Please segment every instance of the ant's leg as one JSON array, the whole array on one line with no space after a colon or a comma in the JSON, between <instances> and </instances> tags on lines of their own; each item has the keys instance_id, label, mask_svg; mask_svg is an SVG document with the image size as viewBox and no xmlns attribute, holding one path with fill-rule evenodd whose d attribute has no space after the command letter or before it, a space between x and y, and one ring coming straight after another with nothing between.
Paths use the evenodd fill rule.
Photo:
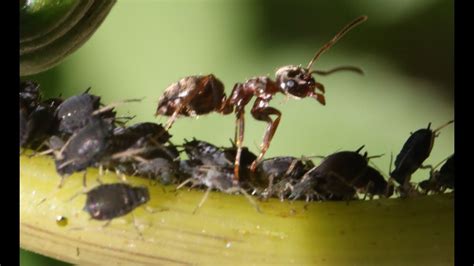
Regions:
<instances>
[{"instance_id":1,"label":"ant's leg","mask_svg":"<svg viewBox=\"0 0 474 266\"><path fill-rule=\"evenodd\" d=\"M325 105L326 103L324 95L316 92L314 91L310 92L309 92L307 96L316 99L320 104ZM323 84L316 82L315 83L315 87L320 91L324 93L325 89Z\"/></svg>"},{"instance_id":2,"label":"ant's leg","mask_svg":"<svg viewBox=\"0 0 474 266\"><path fill-rule=\"evenodd\" d=\"M241 155L244 136L244 119L245 115L243 109L237 112L236 129L236 145L237 149L234 166L234 176L232 182L233 182L233 186L238 186L239 179L240 161Z\"/></svg>"},{"instance_id":3,"label":"ant's leg","mask_svg":"<svg viewBox=\"0 0 474 266\"><path fill-rule=\"evenodd\" d=\"M259 101L257 100L252 110L252 114L255 119L258 120L267 122L267 128L264 135L263 141L260 147L261 149L260 153L256 160L252 164L250 168L253 173L255 171L258 164L262 160L264 155L268 149L271 141L275 133L280 121L281 117L281 112L274 108L271 107L257 108L254 107L259 105ZM277 116L274 121L270 117L270 115L275 115Z\"/></svg>"}]
</instances>

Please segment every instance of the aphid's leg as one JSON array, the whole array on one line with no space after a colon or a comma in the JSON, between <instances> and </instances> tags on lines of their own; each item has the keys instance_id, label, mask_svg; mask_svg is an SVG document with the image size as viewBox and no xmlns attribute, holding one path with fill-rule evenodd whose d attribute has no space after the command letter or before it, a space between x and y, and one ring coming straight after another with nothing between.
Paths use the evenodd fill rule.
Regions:
<instances>
[{"instance_id":1,"label":"aphid's leg","mask_svg":"<svg viewBox=\"0 0 474 266\"><path fill-rule=\"evenodd\" d=\"M100 165L99 166L99 176L103 176L104 174L104 168L102 164Z\"/></svg>"},{"instance_id":2,"label":"aphid's leg","mask_svg":"<svg viewBox=\"0 0 474 266\"><path fill-rule=\"evenodd\" d=\"M373 181L369 181L369 183L367 184L363 199L364 201L366 198L366 197L369 193L370 189L374 186L374 182Z\"/></svg>"},{"instance_id":3,"label":"aphid's leg","mask_svg":"<svg viewBox=\"0 0 474 266\"><path fill-rule=\"evenodd\" d=\"M76 193L68 199L67 202L69 202L73 200L78 196L82 194L87 194L87 192L85 191L81 191Z\"/></svg>"},{"instance_id":4,"label":"aphid's leg","mask_svg":"<svg viewBox=\"0 0 474 266\"><path fill-rule=\"evenodd\" d=\"M271 198L273 185L274 176L272 175L270 175L269 178L269 184L267 188L267 192L265 196L264 194L264 199L268 199L270 196Z\"/></svg>"},{"instance_id":5,"label":"aphid's leg","mask_svg":"<svg viewBox=\"0 0 474 266\"><path fill-rule=\"evenodd\" d=\"M58 188L62 188L62 187L64 184L65 179L67 176L66 175L62 175L60 179L60 181L58 185Z\"/></svg>"},{"instance_id":6,"label":"aphid's leg","mask_svg":"<svg viewBox=\"0 0 474 266\"><path fill-rule=\"evenodd\" d=\"M192 182L194 183L194 178L192 177L187 179L177 186L176 190L178 190L184 186L185 185Z\"/></svg>"},{"instance_id":7,"label":"aphid's leg","mask_svg":"<svg viewBox=\"0 0 474 266\"><path fill-rule=\"evenodd\" d=\"M38 155L43 155L43 153L44 151L40 153L38 151L42 148L47 145L47 140L46 140L41 143L40 144L29 156L28 154L28 158L31 158ZM54 151L50 149L49 149L47 154L51 153ZM21 153L20 154L21 156Z\"/></svg>"},{"instance_id":8,"label":"aphid's leg","mask_svg":"<svg viewBox=\"0 0 474 266\"><path fill-rule=\"evenodd\" d=\"M134 227L137 231L141 240L143 240L144 239L141 231L140 230L139 225L135 216L132 211L131 215L132 213L133 223Z\"/></svg>"},{"instance_id":9,"label":"aphid's leg","mask_svg":"<svg viewBox=\"0 0 474 266\"><path fill-rule=\"evenodd\" d=\"M45 202L47 199L46 197L40 200L40 202L35 206L38 206Z\"/></svg>"},{"instance_id":10,"label":"aphid's leg","mask_svg":"<svg viewBox=\"0 0 474 266\"><path fill-rule=\"evenodd\" d=\"M257 99L252 110L252 114L255 119L258 120L267 122L267 128L264 135L263 141L260 147L261 149L260 153L257 158L252 164L250 168L251 171L254 172L258 164L260 163L269 147L271 141L275 133L280 121L281 117L281 112L276 109L272 107L266 107L260 108L259 106L267 104L264 100ZM277 116L273 121L269 115L275 115Z\"/></svg>"},{"instance_id":11,"label":"aphid's leg","mask_svg":"<svg viewBox=\"0 0 474 266\"><path fill-rule=\"evenodd\" d=\"M124 183L128 183L128 181L125 174L121 172L122 171L116 169L115 172L117 177L120 181Z\"/></svg>"},{"instance_id":12,"label":"aphid's leg","mask_svg":"<svg viewBox=\"0 0 474 266\"><path fill-rule=\"evenodd\" d=\"M421 169L430 169L431 173L434 169L435 168L431 165L422 165L418 168Z\"/></svg>"},{"instance_id":13,"label":"aphid's leg","mask_svg":"<svg viewBox=\"0 0 474 266\"><path fill-rule=\"evenodd\" d=\"M193 211L193 216L197 211L197 210L201 208L204 203L207 199L210 192L212 188L210 186L206 191L204 195L199 203Z\"/></svg>"},{"instance_id":14,"label":"aphid's leg","mask_svg":"<svg viewBox=\"0 0 474 266\"><path fill-rule=\"evenodd\" d=\"M243 108L239 109L236 114L237 115L236 126L236 145L237 149L234 166L234 172L233 181L232 179L233 186L238 186L239 179L240 161L243 143L244 135L244 129L245 123L244 119L245 115Z\"/></svg>"},{"instance_id":15,"label":"aphid's leg","mask_svg":"<svg viewBox=\"0 0 474 266\"><path fill-rule=\"evenodd\" d=\"M101 228L103 229L109 226L112 220L108 220L104 225L103 224Z\"/></svg>"},{"instance_id":16,"label":"aphid's leg","mask_svg":"<svg viewBox=\"0 0 474 266\"><path fill-rule=\"evenodd\" d=\"M155 209L148 206L145 206L144 209L148 212L152 214L153 214L160 212L167 211L170 209L166 207L164 207L159 209Z\"/></svg>"},{"instance_id":17,"label":"aphid's leg","mask_svg":"<svg viewBox=\"0 0 474 266\"><path fill-rule=\"evenodd\" d=\"M392 195L388 195L390 194L391 187L395 188L395 185L392 178L389 178L387 182L386 190L385 193L385 197L388 198Z\"/></svg>"},{"instance_id":18,"label":"aphid's leg","mask_svg":"<svg viewBox=\"0 0 474 266\"><path fill-rule=\"evenodd\" d=\"M88 169L84 170L83 179L83 187L86 188L87 187L86 180L87 170Z\"/></svg>"},{"instance_id":19,"label":"aphid's leg","mask_svg":"<svg viewBox=\"0 0 474 266\"><path fill-rule=\"evenodd\" d=\"M239 187L231 187L223 192L231 194L229 193L239 192L243 194L255 208L258 211L256 212L262 213L262 212L257 202L243 189Z\"/></svg>"}]
</instances>

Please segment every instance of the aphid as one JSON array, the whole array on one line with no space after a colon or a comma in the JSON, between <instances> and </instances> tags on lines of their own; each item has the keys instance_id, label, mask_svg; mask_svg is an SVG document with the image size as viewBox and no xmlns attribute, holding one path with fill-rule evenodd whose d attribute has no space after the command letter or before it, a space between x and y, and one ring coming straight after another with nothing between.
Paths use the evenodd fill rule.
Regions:
<instances>
[{"instance_id":1,"label":"aphid","mask_svg":"<svg viewBox=\"0 0 474 266\"><path fill-rule=\"evenodd\" d=\"M353 183L367 172L369 158L365 152L364 155L359 154L364 145L355 151L343 151L334 153L326 157L319 165L314 167L305 174L299 183L294 186L290 198L296 199L302 196L306 196L306 202L315 196L319 199L325 200L342 199L349 200L355 198L356 192Z\"/></svg>"},{"instance_id":2,"label":"aphid","mask_svg":"<svg viewBox=\"0 0 474 266\"><path fill-rule=\"evenodd\" d=\"M54 109L48 105L39 104L35 107L28 113L28 108L20 103L20 133L19 137L20 141L20 147L30 147L35 148L45 140L55 129L56 122L54 114Z\"/></svg>"},{"instance_id":3,"label":"aphid","mask_svg":"<svg viewBox=\"0 0 474 266\"><path fill-rule=\"evenodd\" d=\"M324 86L313 78L312 74L326 75L343 70L348 70L363 73L359 68L347 66L337 68L327 71L312 70L313 64L324 52L328 50L348 31L366 20L367 16L361 16L346 26L318 51L306 67L289 65L279 68L276 72L275 81L266 76L254 77L242 83L236 83L229 97L225 96L223 83L212 74L201 76L188 76L169 86L159 100L156 115L170 116L166 128L170 128L179 115L186 116L193 116L207 114L211 112L217 112L223 114L236 113L236 141L237 151L234 163L234 175L233 184L237 185L239 181L239 166L243 143L244 133L244 119L245 107L254 96L256 98L251 111L252 116L257 120L266 122L267 126L260 149L260 153L251 166L251 170L254 171L266 152L275 133L281 118L281 112L268 105L274 95L280 93L298 99L309 97L316 99L321 104L325 105ZM277 116L273 120L271 116Z\"/></svg>"},{"instance_id":4,"label":"aphid","mask_svg":"<svg viewBox=\"0 0 474 266\"><path fill-rule=\"evenodd\" d=\"M39 84L33 81L23 81L25 82L20 82L20 83L19 93L20 103L26 107L29 111L34 108L38 105L41 99L40 94Z\"/></svg>"},{"instance_id":5,"label":"aphid","mask_svg":"<svg viewBox=\"0 0 474 266\"><path fill-rule=\"evenodd\" d=\"M265 198L275 196L282 200L289 195L291 186L295 185L307 171L314 167L313 161L286 156L284 157L276 157L263 160L257 167L254 177L250 183L261 190L258 194Z\"/></svg>"},{"instance_id":6,"label":"aphid","mask_svg":"<svg viewBox=\"0 0 474 266\"><path fill-rule=\"evenodd\" d=\"M124 174L134 175L138 174L153 179L161 179L165 183L171 182L171 171L168 167L177 168L177 161L179 153L172 143L165 144L171 137L165 129L160 125L153 123L141 123L128 127L115 127L108 154L102 161L103 167L114 170L124 178ZM165 164L160 162L161 158L169 163ZM159 172L167 176L156 176ZM159 169L160 165L165 168Z\"/></svg>"},{"instance_id":7,"label":"aphid","mask_svg":"<svg viewBox=\"0 0 474 266\"><path fill-rule=\"evenodd\" d=\"M242 147L239 165L239 175L240 179L248 179L254 174L250 171L250 167L252 163L256 160L257 156L257 155L252 152L246 147ZM223 148L223 151L228 161L233 162L236 157L237 151L238 149L234 142L231 141L232 145L231 147L227 147Z\"/></svg>"},{"instance_id":8,"label":"aphid","mask_svg":"<svg viewBox=\"0 0 474 266\"><path fill-rule=\"evenodd\" d=\"M100 101L100 97L88 93L90 89L89 87L83 94L77 95L71 97L67 99L60 104L57 109L56 115L59 121L59 131L69 134L73 134L78 130L84 127L88 122L93 113L98 110L101 104ZM111 118L115 117L115 112L109 110L101 115L102 118Z\"/></svg>"},{"instance_id":9,"label":"aphid","mask_svg":"<svg viewBox=\"0 0 474 266\"><path fill-rule=\"evenodd\" d=\"M420 168L421 168L423 163L429 156L433 147L434 141L438 134L437 134L441 129L454 122L454 120L452 120L434 130L430 130L431 122L426 129L420 129L411 134L403 146L395 161L395 169L389 175L401 185L400 189L402 194L411 190L410 180L413 173Z\"/></svg>"},{"instance_id":10,"label":"aphid","mask_svg":"<svg viewBox=\"0 0 474 266\"><path fill-rule=\"evenodd\" d=\"M228 194L238 193L242 193L256 209L260 213L260 208L247 192L239 186L234 186L232 181L233 179L233 167L223 167L215 165L203 165L189 160L187 161L183 161L180 165L180 170L182 173L186 173L191 176L179 185L176 189L179 189L190 182L193 187L201 185L207 187L206 191L198 206L194 209L193 213L196 213L199 208L203 205L209 194L212 189L215 189Z\"/></svg>"},{"instance_id":11,"label":"aphid","mask_svg":"<svg viewBox=\"0 0 474 266\"><path fill-rule=\"evenodd\" d=\"M140 123L127 127L118 127L114 129L114 146L119 150L126 148L129 148L135 145L140 139L144 138L144 140L150 141L156 143L164 144L172 137L164 128L161 124L159 124L148 122Z\"/></svg>"},{"instance_id":12,"label":"aphid","mask_svg":"<svg viewBox=\"0 0 474 266\"><path fill-rule=\"evenodd\" d=\"M393 186L386 181L384 177L379 171L372 167L368 166L365 173L354 181L352 184L357 190L358 192L369 196L369 198L373 198L373 196L385 197L388 198L393 195L394 190Z\"/></svg>"},{"instance_id":13,"label":"aphid","mask_svg":"<svg viewBox=\"0 0 474 266\"><path fill-rule=\"evenodd\" d=\"M450 157L442 161L437 165L431 169L429 179L423 181L418 184L419 188L426 194L431 191L435 193L439 193L443 192L447 189L454 189L454 154L450 156ZM435 170L446 160L446 161L440 169L441 170Z\"/></svg>"},{"instance_id":14,"label":"aphid","mask_svg":"<svg viewBox=\"0 0 474 266\"><path fill-rule=\"evenodd\" d=\"M229 160L224 150L210 143L194 139L190 141L185 140L184 144L182 145L186 154L190 160L194 161L198 161L200 164L217 165L217 166L230 167L232 166L232 160Z\"/></svg>"},{"instance_id":15,"label":"aphid","mask_svg":"<svg viewBox=\"0 0 474 266\"><path fill-rule=\"evenodd\" d=\"M84 209L88 213L89 213L92 219L99 220L110 220L127 214L134 210L137 207L148 202L150 198L148 189L145 187L136 187L123 183L116 183L112 184L102 184L92 189L86 193L87 197Z\"/></svg>"},{"instance_id":16,"label":"aphid","mask_svg":"<svg viewBox=\"0 0 474 266\"><path fill-rule=\"evenodd\" d=\"M62 176L60 186L61 187L65 176L77 172L85 170L88 167L98 163L107 152L109 147L112 134L112 125L102 119L92 118L90 122L88 122L86 126L69 138L60 151L55 154L56 158L55 162L57 172ZM84 177L84 187L85 185L85 175Z\"/></svg>"},{"instance_id":17,"label":"aphid","mask_svg":"<svg viewBox=\"0 0 474 266\"><path fill-rule=\"evenodd\" d=\"M160 158L155 158L150 160L146 160L134 165L135 170L133 174L149 178L149 179L158 180L161 184L166 185L173 183L174 180L177 173L177 168L175 164L171 161L166 159Z\"/></svg>"}]
</instances>

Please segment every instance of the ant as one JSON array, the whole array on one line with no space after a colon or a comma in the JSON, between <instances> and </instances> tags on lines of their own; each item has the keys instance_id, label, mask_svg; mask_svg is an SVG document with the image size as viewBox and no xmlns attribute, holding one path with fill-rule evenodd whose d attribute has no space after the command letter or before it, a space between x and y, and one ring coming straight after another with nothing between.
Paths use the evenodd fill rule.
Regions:
<instances>
[{"instance_id":1,"label":"ant","mask_svg":"<svg viewBox=\"0 0 474 266\"><path fill-rule=\"evenodd\" d=\"M315 98L320 104L325 105L324 86L313 78L313 74L326 75L339 71L352 71L362 74L363 70L352 66L342 66L327 71L311 70L316 60L350 30L368 19L366 15L357 18L347 25L328 42L318 50L306 67L291 65L280 67L276 72L274 80L267 76L254 77L242 83L236 83L229 97L225 95L223 83L212 74L191 76L185 77L169 86L159 100L155 116L161 115L170 116L166 125L166 130L170 129L172 125L179 115L192 116L207 114L214 111L226 115L234 112L236 116L235 142L237 147L234 166L234 176L232 182L234 186L238 186L240 163L244 134L244 119L245 107L255 95L256 99L250 112L256 120L267 122L267 126L260 149L260 153L250 166L250 171L255 172L257 166L267 151L281 119L281 112L268 105L274 95L278 93L297 99L308 97ZM273 120L271 116L277 116Z\"/></svg>"}]
</instances>

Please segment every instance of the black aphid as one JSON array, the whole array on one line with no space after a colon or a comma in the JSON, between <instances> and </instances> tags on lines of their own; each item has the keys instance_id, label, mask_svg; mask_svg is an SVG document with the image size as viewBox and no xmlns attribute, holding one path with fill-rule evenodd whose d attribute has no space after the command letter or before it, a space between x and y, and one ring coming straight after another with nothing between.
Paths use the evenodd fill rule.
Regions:
<instances>
[{"instance_id":1,"label":"black aphid","mask_svg":"<svg viewBox=\"0 0 474 266\"><path fill-rule=\"evenodd\" d=\"M306 160L288 156L282 156L280 157L276 157L263 160L257 167L255 174L251 180L251 184L256 187L255 192L264 198L275 196L282 200L287 197L291 191L291 187L297 183L307 171L308 171L315 166L311 160Z\"/></svg>"},{"instance_id":2,"label":"black aphid","mask_svg":"<svg viewBox=\"0 0 474 266\"><path fill-rule=\"evenodd\" d=\"M443 192L447 189L454 189L454 153L446 161L440 169L441 170L435 170L444 160L430 171L430 175L429 179L423 181L418 184L419 188L425 193L433 192L435 193L439 193Z\"/></svg>"},{"instance_id":3,"label":"black aphid","mask_svg":"<svg viewBox=\"0 0 474 266\"><path fill-rule=\"evenodd\" d=\"M19 94L20 102L20 111L19 109L20 122L19 143L20 147L36 148L41 145L46 138L55 131L56 123L54 114L55 110L55 106L45 102L41 102L39 87L37 83L30 81L26 82L20 83L20 90Z\"/></svg>"},{"instance_id":4,"label":"black aphid","mask_svg":"<svg viewBox=\"0 0 474 266\"><path fill-rule=\"evenodd\" d=\"M101 119L92 119L87 126L79 130L79 131L69 138L60 151L56 153L56 168L58 173L63 176L71 174L75 172L86 170L87 167L97 164L107 152L110 144L110 139L112 135L112 128L111 124Z\"/></svg>"},{"instance_id":5,"label":"black aphid","mask_svg":"<svg viewBox=\"0 0 474 266\"><path fill-rule=\"evenodd\" d=\"M191 182L192 187L199 186L203 186L207 187L206 192L198 205L193 212L194 213L203 205L208 196L209 192L213 189L215 189L228 194L239 193L245 195L251 204L255 207L258 212L260 212L259 206L257 204L244 189L239 186L235 186L232 181L234 176L234 168L231 166L224 166L224 167L213 164L204 164L204 165L192 160L185 161L182 161L180 165L180 172L192 176L180 184L177 188L178 189Z\"/></svg>"},{"instance_id":6,"label":"black aphid","mask_svg":"<svg viewBox=\"0 0 474 266\"><path fill-rule=\"evenodd\" d=\"M372 167L368 166L365 173L354 181L353 185L357 190L358 192L369 196L369 198L373 198L373 196L384 197L388 198L393 195L394 189L393 185L389 184L384 177L379 171Z\"/></svg>"},{"instance_id":7,"label":"black aphid","mask_svg":"<svg viewBox=\"0 0 474 266\"><path fill-rule=\"evenodd\" d=\"M418 130L411 134L403 146L395 161L395 169L389 175L400 184L402 192L410 190L411 185L410 184L411 175L422 166L423 163L429 156L433 147L434 140L437 135L436 133L446 126L454 122L454 120L452 120L434 130L430 130L431 123L429 123L427 128Z\"/></svg>"},{"instance_id":8,"label":"black aphid","mask_svg":"<svg viewBox=\"0 0 474 266\"><path fill-rule=\"evenodd\" d=\"M296 199L305 195L307 201L315 197L320 200L342 200L340 199L350 200L356 198L356 190L352 184L366 172L369 159L366 152L363 156L359 152L364 146L354 151L343 151L334 153L328 156L317 166L313 168L305 174L300 182L294 186L290 198Z\"/></svg>"},{"instance_id":9,"label":"black aphid","mask_svg":"<svg viewBox=\"0 0 474 266\"><path fill-rule=\"evenodd\" d=\"M186 141L183 145L184 150L190 160L197 161L203 164L221 166L225 167L228 166L233 166L232 160L229 160L224 151L220 148L214 145L204 141L194 139L191 141L184 140Z\"/></svg>"},{"instance_id":10,"label":"black aphid","mask_svg":"<svg viewBox=\"0 0 474 266\"><path fill-rule=\"evenodd\" d=\"M84 209L90 215L92 219L99 220L111 220L129 213L139 206L148 202L150 198L148 189L145 187L135 187L122 183L115 183L113 184L102 184L87 192L87 197Z\"/></svg>"},{"instance_id":11,"label":"black aphid","mask_svg":"<svg viewBox=\"0 0 474 266\"><path fill-rule=\"evenodd\" d=\"M101 106L100 97L88 93L90 88L82 94L73 96L67 99L58 106L57 110L56 115L59 121L59 131L68 134L72 134L82 128L86 126L90 119L94 114L100 114L100 117L104 119L109 119L113 120L115 117L115 112L109 109L102 112L97 112Z\"/></svg>"}]
</instances>

